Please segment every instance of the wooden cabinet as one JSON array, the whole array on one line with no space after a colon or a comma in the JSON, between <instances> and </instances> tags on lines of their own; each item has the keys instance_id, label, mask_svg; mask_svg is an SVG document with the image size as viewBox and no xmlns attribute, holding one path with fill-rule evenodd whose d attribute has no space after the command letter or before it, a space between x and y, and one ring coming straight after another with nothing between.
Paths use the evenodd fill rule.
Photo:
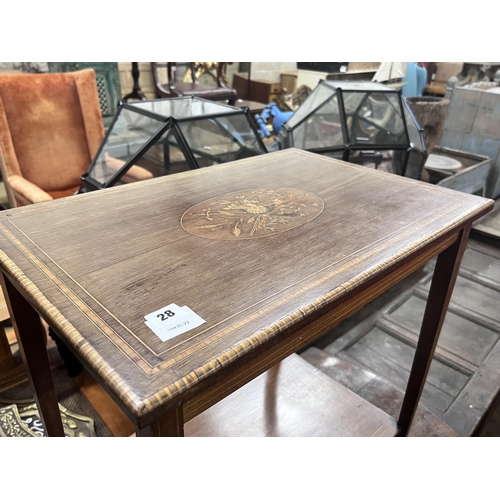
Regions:
<instances>
[{"instance_id":1,"label":"wooden cabinet","mask_svg":"<svg viewBox=\"0 0 500 500\"><path fill-rule=\"evenodd\" d=\"M281 83L262 79L248 81L248 73L236 73L233 78L233 86L237 91L237 95L239 99L246 99L257 102L266 104L277 101L281 93Z\"/></svg>"},{"instance_id":2,"label":"wooden cabinet","mask_svg":"<svg viewBox=\"0 0 500 500\"><path fill-rule=\"evenodd\" d=\"M276 82L262 79L263 80L250 80L250 100L258 102L266 103L277 102L279 98L281 91L281 86L280 82Z\"/></svg>"},{"instance_id":3,"label":"wooden cabinet","mask_svg":"<svg viewBox=\"0 0 500 500\"><path fill-rule=\"evenodd\" d=\"M114 62L48 62L49 72L53 73L58 72L70 72L90 68L94 69L96 73L96 80L104 126L107 130L117 110L118 103L121 98L121 88L118 67L118 63Z\"/></svg>"}]
</instances>

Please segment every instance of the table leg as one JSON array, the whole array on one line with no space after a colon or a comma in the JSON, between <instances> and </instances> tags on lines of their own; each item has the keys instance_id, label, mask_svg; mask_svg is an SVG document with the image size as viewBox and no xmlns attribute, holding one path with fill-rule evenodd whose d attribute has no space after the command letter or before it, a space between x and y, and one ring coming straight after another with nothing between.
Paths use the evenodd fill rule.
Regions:
<instances>
[{"instance_id":1,"label":"table leg","mask_svg":"<svg viewBox=\"0 0 500 500\"><path fill-rule=\"evenodd\" d=\"M1 322L0 324L0 373L10 371L14 366L14 361L12 353L4 326Z\"/></svg>"},{"instance_id":2,"label":"table leg","mask_svg":"<svg viewBox=\"0 0 500 500\"><path fill-rule=\"evenodd\" d=\"M145 429L136 428L136 437L184 437L184 427L183 410L181 406L172 410Z\"/></svg>"},{"instance_id":3,"label":"table leg","mask_svg":"<svg viewBox=\"0 0 500 500\"><path fill-rule=\"evenodd\" d=\"M470 226L461 231L456 242L445 250L438 256L427 301L423 320L411 369L409 378L398 421L401 436L407 436L421 395L439 336L446 314L467 242L470 230Z\"/></svg>"},{"instance_id":4,"label":"table leg","mask_svg":"<svg viewBox=\"0 0 500 500\"><path fill-rule=\"evenodd\" d=\"M6 303L0 288L0 357L0 373L7 372L14 368L14 361L11 349L9 343L5 327L5 322L8 318L7 308Z\"/></svg>"},{"instance_id":5,"label":"table leg","mask_svg":"<svg viewBox=\"0 0 500 500\"><path fill-rule=\"evenodd\" d=\"M64 432L46 348L46 337L39 315L4 274L0 272L0 280L22 357L26 367L31 384L34 390L34 396L47 436L64 437Z\"/></svg>"}]
</instances>

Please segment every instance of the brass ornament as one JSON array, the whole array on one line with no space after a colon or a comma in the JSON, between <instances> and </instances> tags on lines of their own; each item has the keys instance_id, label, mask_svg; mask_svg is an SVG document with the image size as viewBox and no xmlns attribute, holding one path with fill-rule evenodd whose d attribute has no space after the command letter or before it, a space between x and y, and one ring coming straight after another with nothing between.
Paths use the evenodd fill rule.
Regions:
<instances>
[{"instance_id":1,"label":"brass ornament","mask_svg":"<svg viewBox=\"0 0 500 500\"><path fill-rule=\"evenodd\" d=\"M45 431L38 410L36 403L31 399L19 400L16 401L0 397L0 437L45 437ZM60 404L58 404L64 431L66 437L96 437L94 418L72 413Z\"/></svg>"},{"instance_id":2,"label":"brass ornament","mask_svg":"<svg viewBox=\"0 0 500 500\"><path fill-rule=\"evenodd\" d=\"M22 421L16 405L14 404L6 406L0 408L0 437L39 437L36 433L30 430L28 426Z\"/></svg>"}]
</instances>

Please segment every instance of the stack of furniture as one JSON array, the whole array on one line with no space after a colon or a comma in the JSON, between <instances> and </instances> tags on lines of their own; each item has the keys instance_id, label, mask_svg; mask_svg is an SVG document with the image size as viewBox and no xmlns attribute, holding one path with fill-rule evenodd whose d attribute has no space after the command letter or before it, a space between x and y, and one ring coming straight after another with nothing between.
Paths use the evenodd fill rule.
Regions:
<instances>
[{"instance_id":1,"label":"stack of furniture","mask_svg":"<svg viewBox=\"0 0 500 500\"><path fill-rule=\"evenodd\" d=\"M449 80L453 77L459 75L463 67L463 62L439 62L437 63L430 63L428 70L428 82L424 89L424 94L428 95L445 96Z\"/></svg>"},{"instance_id":2,"label":"stack of furniture","mask_svg":"<svg viewBox=\"0 0 500 500\"><path fill-rule=\"evenodd\" d=\"M449 149L458 150L473 154L485 156L491 159L492 167L487 180L485 195L496 200L500 195L500 129L498 125L500 121L500 95L497 91L499 87L488 89L481 89L461 87L455 87L450 97L450 104L438 145Z\"/></svg>"}]
</instances>

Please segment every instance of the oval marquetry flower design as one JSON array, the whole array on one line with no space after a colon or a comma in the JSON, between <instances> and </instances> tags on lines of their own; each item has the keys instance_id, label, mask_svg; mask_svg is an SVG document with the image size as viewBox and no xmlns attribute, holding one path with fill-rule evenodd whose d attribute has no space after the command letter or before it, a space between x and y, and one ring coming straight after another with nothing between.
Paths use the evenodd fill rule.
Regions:
<instances>
[{"instance_id":1,"label":"oval marquetry flower design","mask_svg":"<svg viewBox=\"0 0 500 500\"><path fill-rule=\"evenodd\" d=\"M232 240L247 239L268 236L295 228L302 225L318 216L323 211L324 205L323 200L316 194L293 188L264 188L235 192L207 200L196 205L185 212L181 219L181 225L185 230L194 235L213 239Z\"/></svg>"}]
</instances>

